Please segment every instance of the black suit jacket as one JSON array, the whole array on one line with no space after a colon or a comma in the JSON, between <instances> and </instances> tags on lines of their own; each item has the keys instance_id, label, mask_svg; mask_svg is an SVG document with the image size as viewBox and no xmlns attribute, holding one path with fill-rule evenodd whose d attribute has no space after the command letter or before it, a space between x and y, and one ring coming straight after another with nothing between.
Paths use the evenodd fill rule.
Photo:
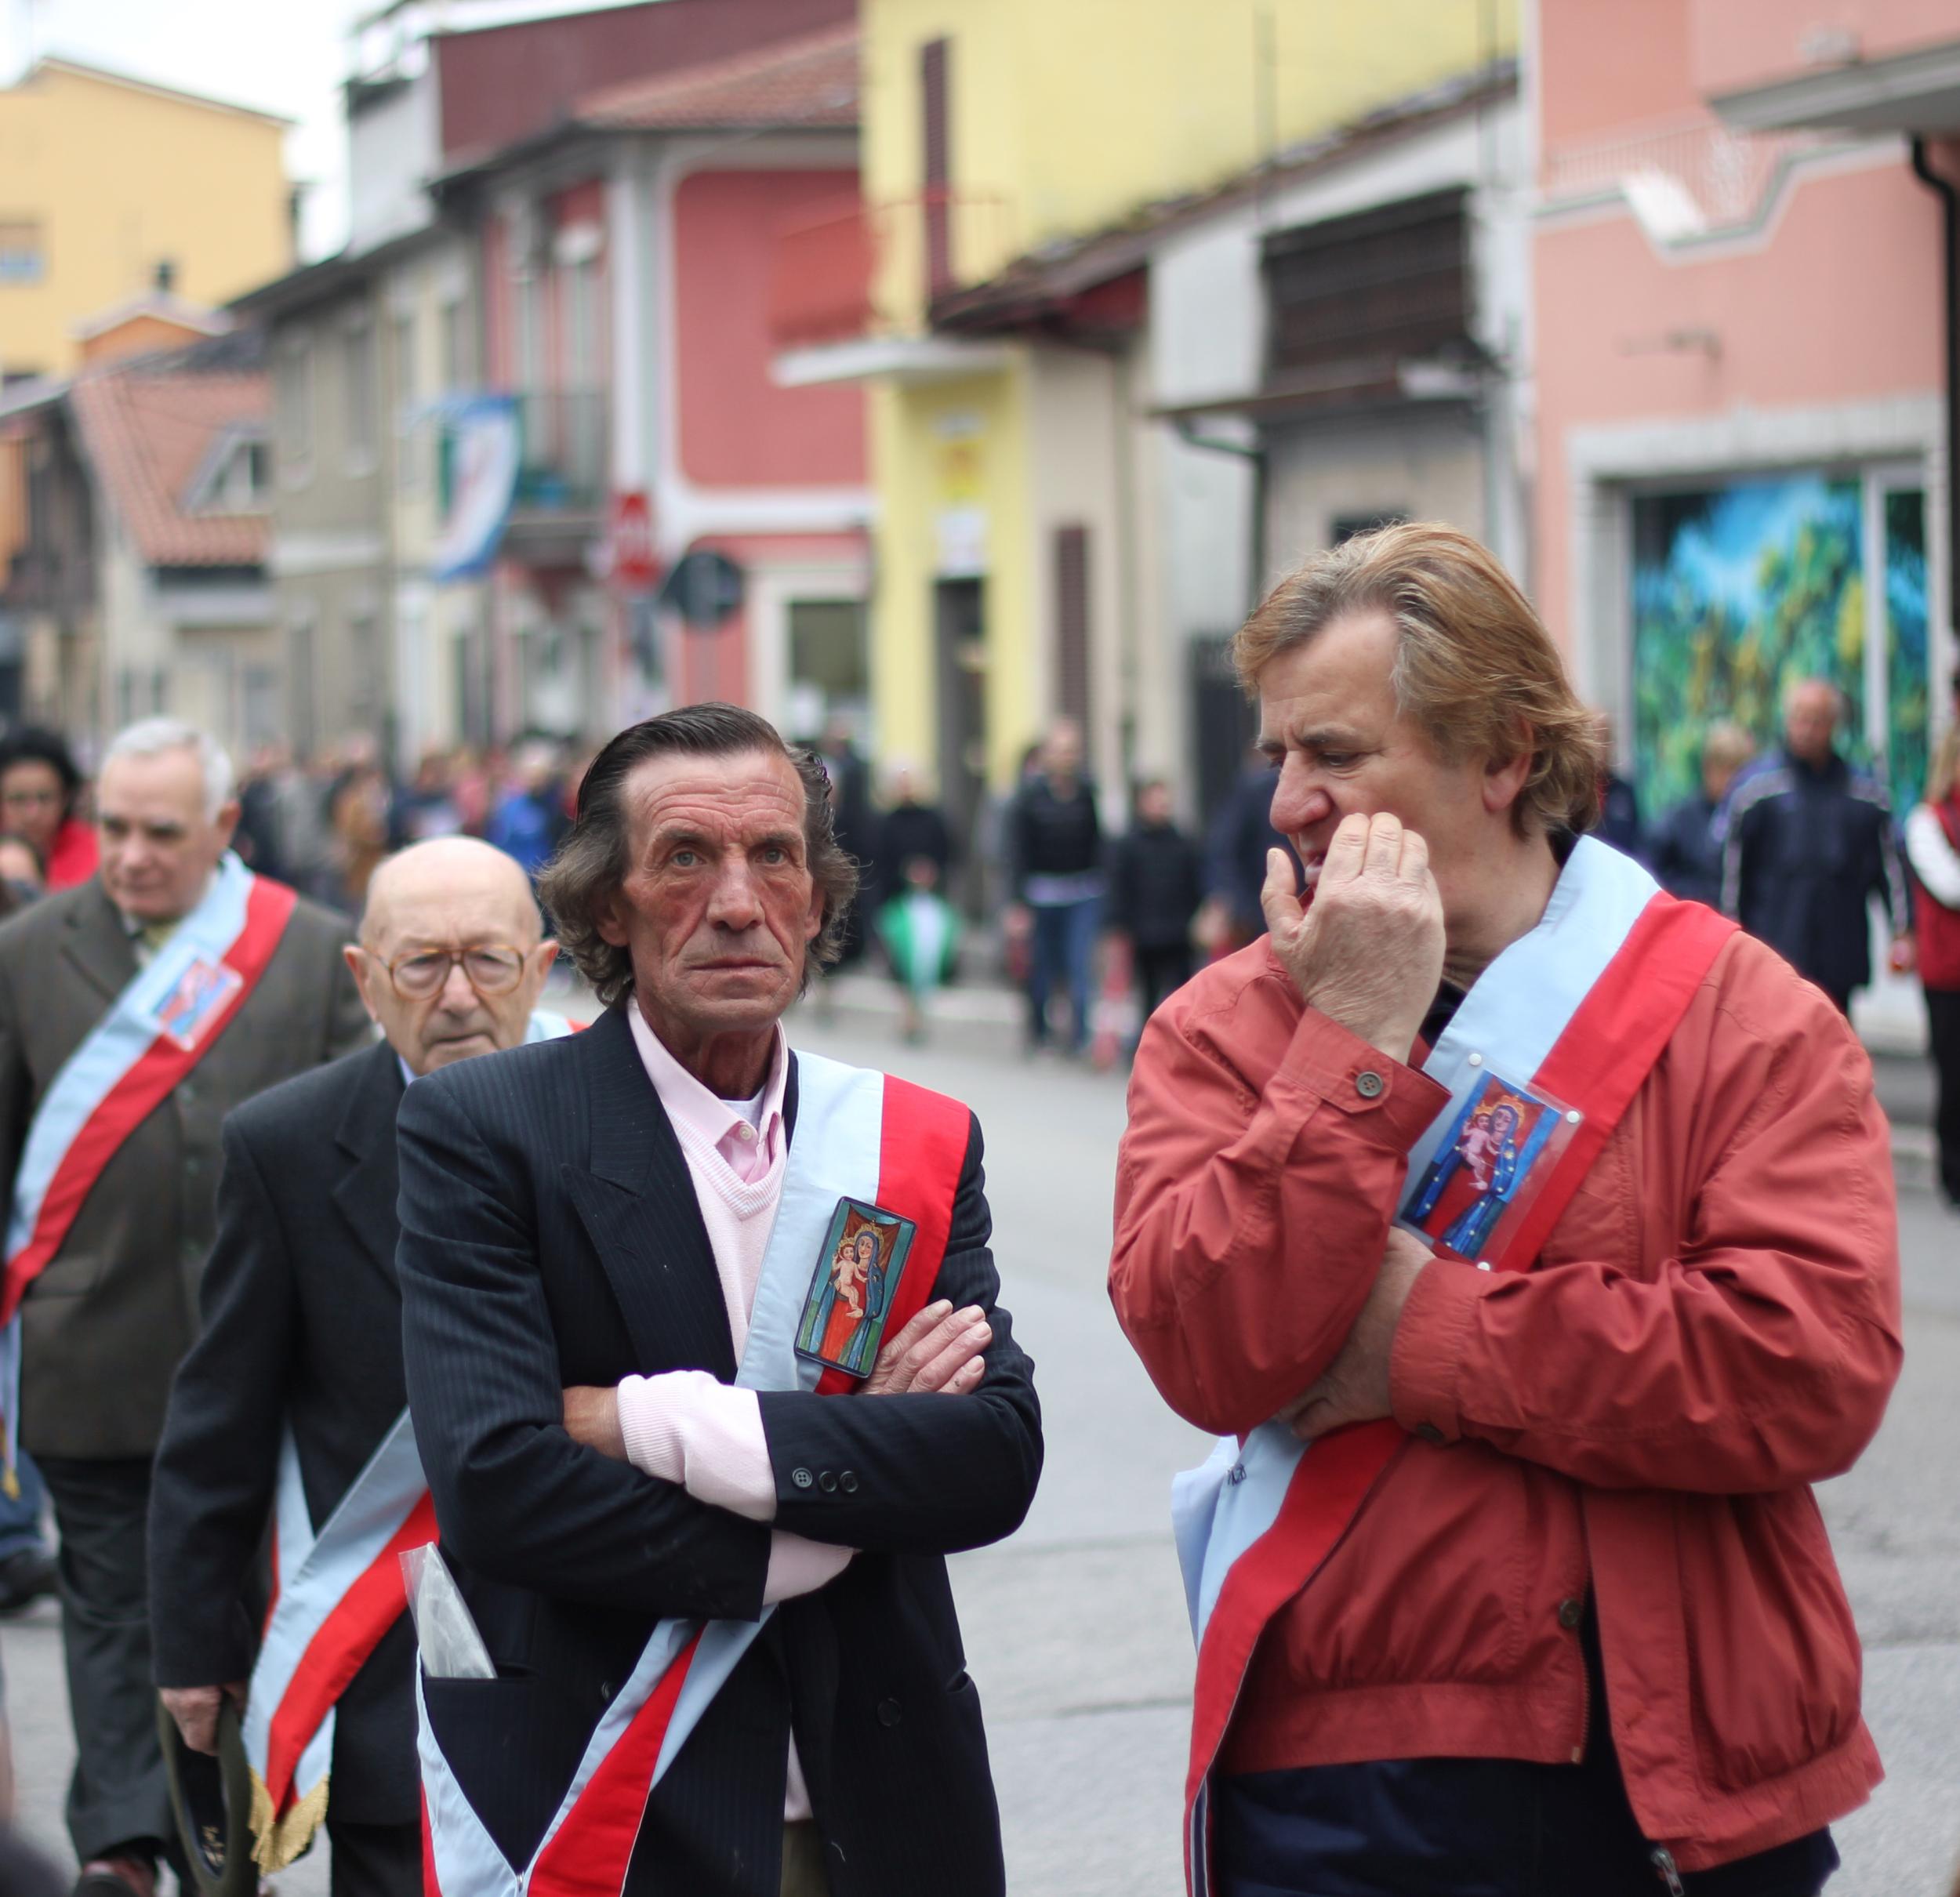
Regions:
<instances>
[{"instance_id":1,"label":"black suit jacket","mask_svg":"<svg viewBox=\"0 0 1960 1897\"><path fill-rule=\"evenodd\" d=\"M760 1612L771 1532L575 1443L563 1431L561 1387L697 1367L731 1381L737 1368L715 1266L683 1155L618 1009L580 1036L454 1065L410 1090L401 1112L401 1272L410 1402L448 1558L499 1669L495 1681L425 1682L431 1721L472 1803L514 1863L525 1863L563 1794L588 1735L662 1616L756 1619ZM936 1294L988 1308L994 1330L985 1379L974 1395L860 1398L768 1392L760 1397L783 1529L862 1551L835 1582L779 1609L684 1746L648 1806L626 1890L695 1897L776 1897L788 1738L793 1725L836 1897L993 1896L1004 1888L997 1819L978 1699L965 1667L942 1555L1011 1533L1032 1500L1042 1453L1031 1366L998 1307L977 1126L971 1135ZM786 1101L793 1142L794 1068Z\"/></svg>"},{"instance_id":2,"label":"black suit jacket","mask_svg":"<svg viewBox=\"0 0 1960 1897\"><path fill-rule=\"evenodd\" d=\"M311 1519L322 1525L403 1410L406 1399L399 1347L401 1300L394 1273L397 1172L394 1122L405 1088L397 1053L384 1043L278 1086L230 1114L223 1124L217 1236L201 1287L203 1333L183 1362L171 1393L152 1488L149 1542L154 1667L160 1686L210 1685L246 1677L254 1654L256 1620L245 1608L263 1600L261 1550L274 1503L281 1435L291 1426ZM412 1627L405 1614L347 1688L338 1707L329 1799L333 1817L365 1824L418 1821Z\"/></svg>"}]
</instances>

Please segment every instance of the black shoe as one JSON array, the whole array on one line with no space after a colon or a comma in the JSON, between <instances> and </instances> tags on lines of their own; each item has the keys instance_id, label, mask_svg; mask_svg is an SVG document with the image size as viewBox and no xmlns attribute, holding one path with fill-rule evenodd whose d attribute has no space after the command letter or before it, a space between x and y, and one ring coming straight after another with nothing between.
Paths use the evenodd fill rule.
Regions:
<instances>
[{"instance_id":1,"label":"black shoe","mask_svg":"<svg viewBox=\"0 0 1960 1897\"><path fill-rule=\"evenodd\" d=\"M56 1566L54 1559L45 1549L29 1547L0 1561L0 1616L20 1613L41 1598L53 1596L56 1590Z\"/></svg>"}]
</instances>

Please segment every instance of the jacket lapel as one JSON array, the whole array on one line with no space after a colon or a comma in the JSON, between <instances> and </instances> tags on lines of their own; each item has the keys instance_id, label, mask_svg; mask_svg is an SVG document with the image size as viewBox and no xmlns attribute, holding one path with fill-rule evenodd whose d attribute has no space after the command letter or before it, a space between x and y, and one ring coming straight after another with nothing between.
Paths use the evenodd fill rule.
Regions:
<instances>
[{"instance_id":1,"label":"jacket lapel","mask_svg":"<svg viewBox=\"0 0 1960 1897\"><path fill-rule=\"evenodd\" d=\"M135 978L139 969L134 945L99 879L93 880L69 915L61 952L106 1001L113 1001Z\"/></svg>"},{"instance_id":2,"label":"jacket lapel","mask_svg":"<svg viewBox=\"0 0 1960 1897\"><path fill-rule=\"evenodd\" d=\"M630 999L605 1014L577 1039L586 1079L590 1131L590 1167L564 1166L564 1179L622 1311L636 1362L648 1372L673 1367L705 1367L724 1382L732 1380L737 1367L719 1276L684 1154L633 1042L625 1010Z\"/></svg>"},{"instance_id":3,"label":"jacket lapel","mask_svg":"<svg viewBox=\"0 0 1960 1897\"><path fill-rule=\"evenodd\" d=\"M392 1289L397 1286L394 1256L398 1237L397 1114L405 1087L398 1055L385 1041L363 1054L350 1057L361 1068L335 1137L345 1167L330 1188L334 1203Z\"/></svg>"}]
</instances>

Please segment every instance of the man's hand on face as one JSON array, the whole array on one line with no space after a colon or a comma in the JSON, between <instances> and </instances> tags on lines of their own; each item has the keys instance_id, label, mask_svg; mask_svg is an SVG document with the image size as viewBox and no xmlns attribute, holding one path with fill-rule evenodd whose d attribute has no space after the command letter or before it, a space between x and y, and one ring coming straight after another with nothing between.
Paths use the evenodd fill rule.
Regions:
<instances>
[{"instance_id":1,"label":"man's hand on face","mask_svg":"<svg viewBox=\"0 0 1960 1897\"><path fill-rule=\"evenodd\" d=\"M1424 1242L1399 1226L1390 1228L1386 1248L1370 1293L1341 1351L1323 1375L1280 1419L1291 1423L1295 1436L1308 1442L1349 1425L1391 1416L1390 1360L1393 1339L1402 1311L1417 1278L1433 1256Z\"/></svg>"},{"instance_id":2,"label":"man's hand on face","mask_svg":"<svg viewBox=\"0 0 1960 1897\"><path fill-rule=\"evenodd\" d=\"M216 1753L218 1722L223 1704L227 1697L242 1707L247 1691L245 1681L235 1681L223 1685L160 1689L162 1700L189 1750L209 1755Z\"/></svg>"},{"instance_id":3,"label":"man's hand on face","mask_svg":"<svg viewBox=\"0 0 1960 1897\"><path fill-rule=\"evenodd\" d=\"M1396 1061L1406 1061L1441 979L1446 943L1443 909L1423 839L1391 814L1344 818L1327 849L1311 906L1305 909L1295 893L1293 868L1282 851L1270 851L1261 899L1274 948L1308 1003Z\"/></svg>"},{"instance_id":4,"label":"man's hand on face","mask_svg":"<svg viewBox=\"0 0 1960 1897\"><path fill-rule=\"evenodd\" d=\"M928 1305L882 1346L873 1372L856 1394L862 1395L967 1394L979 1385L985 1374L984 1351L992 1341L992 1330L979 1307L969 1306L956 1311L947 1300ZM574 1386L563 1390L564 1431L574 1441L617 1460L629 1460L619 1420L616 1391L613 1387Z\"/></svg>"}]
</instances>

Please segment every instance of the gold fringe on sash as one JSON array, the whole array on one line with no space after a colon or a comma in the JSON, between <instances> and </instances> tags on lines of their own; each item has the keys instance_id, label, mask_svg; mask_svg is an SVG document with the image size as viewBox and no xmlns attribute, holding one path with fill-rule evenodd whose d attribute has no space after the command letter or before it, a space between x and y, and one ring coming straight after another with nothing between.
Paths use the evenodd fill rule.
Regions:
<instances>
[{"instance_id":1,"label":"gold fringe on sash","mask_svg":"<svg viewBox=\"0 0 1960 1897\"><path fill-rule=\"evenodd\" d=\"M270 1793L256 1768L251 1773L252 1797L250 1822L253 1838L253 1859L263 1873L270 1874L285 1868L303 1853L324 1820L327 1808L330 1773L281 1817L274 1811Z\"/></svg>"}]
</instances>

